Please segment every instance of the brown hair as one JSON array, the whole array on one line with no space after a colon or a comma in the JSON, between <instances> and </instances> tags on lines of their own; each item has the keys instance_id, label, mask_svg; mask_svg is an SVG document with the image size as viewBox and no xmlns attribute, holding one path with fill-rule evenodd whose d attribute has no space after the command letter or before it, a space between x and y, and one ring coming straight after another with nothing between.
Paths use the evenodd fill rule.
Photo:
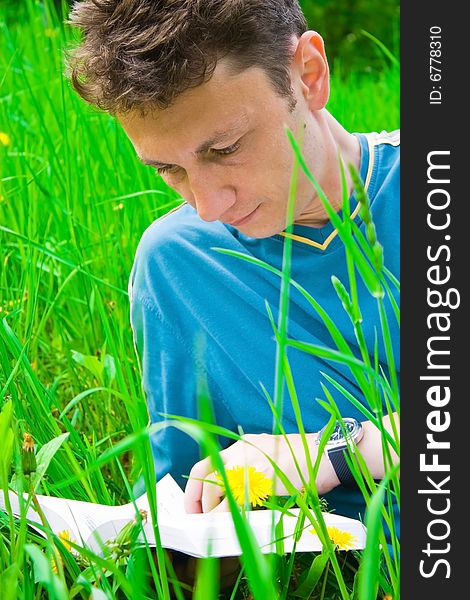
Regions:
<instances>
[{"instance_id":1,"label":"brown hair","mask_svg":"<svg viewBox=\"0 0 470 600\"><path fill-rule=\"evenodd\" d=\"M235 73L254 66L264 69L277 92L290 100L291 109L294 106L290 78L293 36L300 36L308 27L297 0L82 0L73 6L69 22L83 31L83 38L80 44L68 53L67 73L76 91L88 102L112 114L124 113L135 108L144 113L151 107L167 108L179 94L210 79L219 60L225 58Z\"/></svg>"}]
</instances>

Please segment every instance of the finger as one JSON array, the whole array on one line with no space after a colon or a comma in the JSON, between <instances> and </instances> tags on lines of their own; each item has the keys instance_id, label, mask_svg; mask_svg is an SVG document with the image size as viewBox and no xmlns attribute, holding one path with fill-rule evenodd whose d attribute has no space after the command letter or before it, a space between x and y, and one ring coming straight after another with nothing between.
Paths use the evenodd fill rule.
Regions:
<instances>
[{"instance_id":1,"label":"finger","mask_svg":"<svg viewBox=\"0 0 470 600\"><path fill-rule=\"evenodd\" d=\"M184 506L187 513L199 513L203 512L202 504L203 482L201 480L206 478L207 474L213 470L211 464L210 457L207 458L195 464L191 470L186 484L184 496Z\"/></svg>"},{"instance_id":2,"label":"finger","mask_svg":"<svg viewBox=\"0 0 470 600\"><path fill-rule=\"evenodd\" d=\"M220 504L221 499L224 494L224 490L222 485L218 482L216 473L212 472L211 474L206 477L207 481L203 483L202 500L202 511L205 513L210 511Z\"/></svg>"},{"instance_id":3,"label":"finger","mask_svg":"<svg viewBox=\"0 0 470 600\"><path fill-rule=\"evenodd\" d=\"M227 498L225 498L215 506L210 512L214 513L217 512L229 512L230 510Z\"/></svg>"}]
</instances>

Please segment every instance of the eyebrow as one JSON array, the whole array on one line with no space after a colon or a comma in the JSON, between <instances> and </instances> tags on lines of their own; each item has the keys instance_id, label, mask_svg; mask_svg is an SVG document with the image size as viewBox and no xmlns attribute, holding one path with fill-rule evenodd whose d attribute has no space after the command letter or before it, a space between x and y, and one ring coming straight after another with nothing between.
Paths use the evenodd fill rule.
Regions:
<instances>
[{"instance_id":1,"label":"eyebrow","mask_svg":"<svg viewBox=\"0 0 470 600\"><path fill-rule=\"evenodd\" d=\"M225 128L214 132L212 136L200 144L194 153L198 155L206 153L211 147L224 141L231 137L245 125L246 125L247 121L245 114L244 116L231 124ZM144 164L157 167L158 168L173 166L171 163L166 163L151 159L139 156L139 158Z\"/></svg>"}]
</instances>

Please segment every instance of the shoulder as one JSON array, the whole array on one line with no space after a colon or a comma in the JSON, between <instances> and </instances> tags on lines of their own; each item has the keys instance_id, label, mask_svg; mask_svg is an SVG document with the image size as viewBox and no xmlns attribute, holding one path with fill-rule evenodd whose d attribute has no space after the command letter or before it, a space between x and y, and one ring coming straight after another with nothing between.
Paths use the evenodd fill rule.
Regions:
<instances>
[{"instance_id":1,"label":"shoulder","mask_svg":"<svg viewBox=\"0 0 470 600\"><path fill-rule=\"evenodd\" d=\"M195 266L195 262L203 255L205 250L220 243L231 234L221 222L204 222L193 208L185 202L156 220L146 229L142 235L136 250L129 281L129 294L132 301L133 289L142 287L144 283L155 282L160 279L174 277L176 271L181 272L190 272Z\"/></svg>"},{"instance_id":2,"label":"shoulder","mask_svg":"<svg viewBox=\"0 0 470 600\"><path fill-rule=\"evenodd\" d=\"M129 284L129 292L131 287L149 275L155 276L158 271L164 271L171 267L171 255L175 253L175 248L184 246L184 241L187 237L187 233L193 225L194 217L191 212L191 208L185 202L152 222L142 234L135 253Z\"/></svg>"},{"instance_id":3,"label":"shoulder","mask_svg":"<svg viewBox=\"0 0 470 600\"><path fill-rule=\"evenodd\" d=\"M364 173L364 178L365 184L371 204L375 202L376 198L384 193L392 194L397 202L399 201L400 171L400 130L389 131L373 132L362 134L363 149L365 149L368 156L367 173Z\"/></svg>"},{"instance_id":4,"label":"shoulder","mask_svg":"<svg viewBox=\"0 0 470 600\"><path fill-rule=\"evenodd\" d=\"M366 134L369 144L371 160L370 171L370 182L368 193L378 238L384 249L384 256L388 267L398 278L400 273L399 256L400 246L399 242L400 230L400 130L390 132L384 131L378 133Z\"/></svg>"},{"instance_id":5,"label":"shoulder","mask_svg":"<svg viewBox=\"0 0 470 600\"><path fill-rule=\"evenodd\" d=\"M136 251L136 260L146 259L171 254L175 258L174 253L177 248L182 253L186 249L203 250L222 240L233 237L229 230L220 221L208 222L202 220L191 206L185 202L156 220L143 232Z\"/></svg>"},{"instance_id":6,"label":"shoulder","mask_svg":"<svg viewBox=\"0 0 470 600\"><path fill-rule=\"evenodd\" d=\"M399 149L400 143L400 129L389 132L384 130L379 133L375 133L371 134L375 145L382 145L394 147Z\"/></svg>"},{"instance_id":7,"label":"shoulder","mask_svg":"<svg viewBox=\"0 0 470 600\"><path fill-rule=\"evenodd\" d=\"M377 133L375 132L367 135L369 143L379 167L383 169L399 168L400 162L400 130L398 129L390 132L384 131Z\"/></svg>"},{"instance_id":8,"label":"shoulder","mask_svg":"<svg viewBox=\"0 0 470 600\"><path fill-rule=\"evenodd\" d=\"M194 217L192 209L185 202L174 208L151 223L143 233L138 244L136 252L136 257L151 254L161 246L163 248L165 244L172 241L176 236L180 235L181 229L190 228Z\"/></svg>"}]
</instances>

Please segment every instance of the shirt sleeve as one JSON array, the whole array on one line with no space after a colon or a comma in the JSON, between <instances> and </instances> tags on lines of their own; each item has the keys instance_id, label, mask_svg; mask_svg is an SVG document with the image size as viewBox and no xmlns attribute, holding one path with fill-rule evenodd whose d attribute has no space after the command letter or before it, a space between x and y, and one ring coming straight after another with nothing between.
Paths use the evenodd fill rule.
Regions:
<instances>
[{"instance_id":1,"label":"shirt sleeve","mask_svg":"<svg viewBox=\"0 0 470 600\"><path fill-rule=\"evenodd\" d=\"M183 489L192 466L202 458L197 444L190 436L171 425L172 419L168 419L167 415L197 418L199 413L197 391L199 377L208 377L203 354L197 343L197 329L192 321L186 314L183 299L185 291L182 287L181 280L177 280L174 272L178 267L178 256L174 244L156 222L144 234L137 250L129 282L130 317L135 349L140 363L142 378L142 387L145 395L151 423L166 423L165 427L153 434L151 440L157 480L170 472ZM216 410L216 420L227 427L227 415L223 414L225 408L219 397L220 393L214 381L209 384L211 398ZM223 445L227 445L228 440L219 439Z\"/></svg>"},{"instance_id":2,"label":"shirt sleeve","mask_svg":"<svg viewBox=\"0 0 470 600\"><path fill-rule=\"evenodd\" d=\"M140 361L142 376L142 387L145 395L151 423L162 423L166 421L165 415L187 416L194 418L197 414L196 397L196 384L193 365L178 337L164 322L155 305L143 289L134 289L131 304L131 321L136 351ZM168 426L151 435L151 442L157 481L169 471L184 488L185 482L184 475L188 475L192 465L199 457L197 445L190 437L173 427Z\"/></svg>"}]
</instances>

